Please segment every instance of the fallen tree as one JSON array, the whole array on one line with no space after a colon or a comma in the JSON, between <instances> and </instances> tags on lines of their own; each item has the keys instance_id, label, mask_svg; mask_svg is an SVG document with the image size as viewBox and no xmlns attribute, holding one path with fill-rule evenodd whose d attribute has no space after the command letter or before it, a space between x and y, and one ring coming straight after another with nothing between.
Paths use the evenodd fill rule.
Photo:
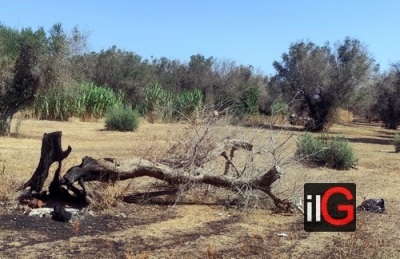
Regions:
<instances>
[{"instance_id":1,"label":"fallen tree","mask_svg":"<svg viewBox=\"0 0 400 259\"><path fill-rule=\"evenodd\" d=\"M259 190L269 195L273 200L277 207L286 210L290 209L290 204L283 201L273 194L270 185L282 176L282 172L279 167L274 167L260 177L253 179L236 178L204 172L198 170L196 175L192 175L172 168L168 166L141 158L133 158L116 162L115 160L109 159L100 159L96 160L90 157L84 157L81 164L70 169L63 177L62 184L71 187L75 182L79 182L84 189L83 182L94 181L100 181L104 182L115 181L121 181L134 178L146 176L155 178L166 182L172 186L176 186L185 185L189 183L202 184L206 184L231 190L235 192L249 187L253 189Z\"/></svg>"},{"instance_id":2,"label":"fallen tree","mask_svg":"<svg viewBox=\"0 0 400 259\"><path fill-rule=\"evenodd\" d=\"M72 151L69 145L67 151L61 151L61 132L45 133L42 142L42 151L39 165L32 177L22 188L31 187L32 191L40 192L47 177L49 168L56 160L59 164L49 189L50 198L65 199L70 195L68 190L72 191L77 199L86 204L87 197L84 183L95 181L111 183L145 176L154 178L165 182L175 190L181 186L192 184L203 184L226 189L239 193L245 190L258 190L268 195L273 201L276 207L288 212L292 212L291 203L277 197L271 190L271 185L284 174L278 166L274 166L257 177L242 176L248 168L247 162L253 162L249 158L241 172L233 162L236 150L252 151L253 147L251 143L242 140L226 139L221 143L216 143L212 146L212 150L207 150L206 155L200 155L201 143L205 138L208 129L194 144L192 153L175 155L162 159L163 163L156 162L138 157L121 160L110 158L95 159L88 156L84 157L81 164L70 168L62 178L59 177L61 162ZM221 156L226 160L223 173L211 172L203 168L204 164L216 158ZM79 184L82 189L76 188L75 183ZM234 174L228 174L229 171L237 172Z\"/></svg>"}]
</instances>

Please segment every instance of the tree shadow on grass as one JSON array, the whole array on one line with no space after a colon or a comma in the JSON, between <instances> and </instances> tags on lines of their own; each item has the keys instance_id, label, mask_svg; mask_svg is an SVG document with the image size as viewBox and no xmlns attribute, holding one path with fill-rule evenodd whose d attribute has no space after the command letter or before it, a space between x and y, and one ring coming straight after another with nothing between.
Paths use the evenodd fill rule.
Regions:
<instances>
[{"instance_id":1,"label":"tree shadow on grass","mask_svg":"<svg viewBox=\"0 0 400 259\"><path fill-rule=\"evenodd\" d=\"M253 128L266 129L284 131L290 131L303 132L307 131L302 127L288 126L262 124L244 124L243 127Z\"/></svg>"},{"instance_id":2,"label":"tree shadow on grass","mask_svg":"<svg viewBox=\"0 0 400 259\"><path fill-rule=\"evenodd\" d=\"M368 119L353 119L353 123L352 123L353 125L362 126L381 127L380 128L382 127L382 122L380 121L373 121L369 122Z\"/></svg>"},{"instance_id":3,"label":"tree shadow on grass","mask_svg":"<svg viewBox=\"0 0 400 259\"><path fill-rule=\"evenodd\" d=\"M394 142L390 139L386 139L370 138L346 138L352 143L361 143L370 144L387 145L392 145L393 143Z\"/></svg>"},{"instance_id":4,"label":"tree shadow on grass","mask_svg":"<svg viewBox=\"0 0 400 259\"><path fill-rule=\"evenodd\" d=\"M394 130L390 132L379 130L380 131L375 131L380 134L381 134L386 137L393 137L399 133L400 132L398 132Z\"/></svg>"}]
</instances>

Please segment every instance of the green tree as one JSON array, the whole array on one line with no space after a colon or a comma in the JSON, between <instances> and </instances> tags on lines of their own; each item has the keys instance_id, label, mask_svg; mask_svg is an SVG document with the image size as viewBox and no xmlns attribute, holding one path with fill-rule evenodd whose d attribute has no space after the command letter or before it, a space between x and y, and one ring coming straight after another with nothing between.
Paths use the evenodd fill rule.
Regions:
<instances>
[{"instance_id":1,"label":"green tree","mask_svg":"<svg viewBox=\"0 0 400 259\"><path fill-rule=\"evenodd\" d=\"M384 127L396 130L400 122L400 63L392 64L390 72L381 76L380 80L376 81L375 88L378 94L375 105L373 106L373 110L379 114L379 118L383 121Z\"/></svg>"},{"instance_id":2,"label":"green tree","mask_svg":"<svg viewBox=\"0 0 400 259\"><path fill-rule=\"evenodd\" d=\"M377 69L375 62L370 56L365 47L358 40L347 37L344 41L336 44L333 51L328 42L323 46L318 46L311 42L306 42L302 41L291 45L288 53L283 53L281 62L275 61L273 64L277 72L273 80L281 86L281 90L286 99L286 102L291 102L294 109L299 112L306 111L312 120L306 127L310 131L320 131L328 127L330 123L335 110L340 107L347 105L354 94L356 88L369 82L371 76Z\"/></svg>"},{"instance_id":3,"label":"green tree","mask_svg":"<svg viewBox=\"0 0 400 259\"><path fill-rule=\"evenodd\" d=\"M55 23L51 28L48 33L49 33L48 42L48 46L49 52L51 56L66 56L68 52L67 37L66 33L65 33L61 23Z\"/></svg>"},{"instance_id":4,"label":"green tree","mask_svg":"<svg viewBox=\"0 0 400 259\"><path fill-rule=\"evenodd\" d=\"M157 82L162 85L164 89L176 94L180 93L185 87L185 78L187 74L187 64L182 63L178 60L170 60L165 57L158 59L152 59L152 67L153 69L149 72L154 74L153 76L155 81L149 85L153 85Z\"/></svg>"},{"instance_id":5,"label":"green tree","mask_svg":"<svg viewBox=\"0 0 400 259\"><path fill-rule=\"evenodd\" d=\"M204 98L204 102L209 105L214 105L214 90L212 82L214 75L212 68L213 66L214 60L213 56L206 58L202 54L191 55L188 65L187 73L185 79L185 83L182 88L185 90L190 90L196 88L201 90Z\"/></svg>"},{"instance_id":6,"label":"green tree","mask_svg":"<svg viewBox=\"0 0 400 259\"><path fill-rule=\"evenodd\" d=\"M236 65L235 62L227 60L223 60L215 63L214 68L215 78L213 82L213 89L215 97L215 106L219 109L224 109L228 108L236 110L239 112L243 112L243 108L250 103L244 104L244 100L249 101L250 94L254 97L257 97L252 99L257 101L253 103L252 112L261 110L262 101L265 101L267 93L265 92L268 79L261 74L254 71L253 66ZM263 99L261 101L261 94ZM248 109L245 113L249 111Z\"/></svg>"},{"instance_id":7,"label":"green tree","mask_svg":"<svg viewBox=\"0 0 400 259\"><path fill-rule=\"evenodd\" d=\"M33 102L35 94L40 86L42 75L42 62L46 54L46 45L47 47L46 35L42 27L34 32L29 28L27 29L22 29L16 40L15 37L15 33L11 33L13 30L9 30L11 38L7 38L5 42L15 40L17 44L17 55L15 59L15 63L11 63L12 69L12 80L10 75L2 84L2 88L0 94L0 135L7 135L10 133L10 129L12 117L18 110L25 107ZM13 53L12 50L9 54L9 59L13 60Z\"/></svg>"},{"instance_id":8,"label":"green tree","mask_svg":"<svg viewBox=\"0 0 400 259\"><path fill-rule=\"evenodd\" d=\"M98 85L102 85L110 87L116 92L121 89L124 92L128 102L135 107L139 102L143 96L143 86L147 85L148 75L147 70L149 66L148 61L142 61L141 56L129 51L125 51L118 49L115 45L105 51L103 50L97 55L96 64L93 81Z\"/></svg>"},{"instance_id":9,"label":"green tree","mask_svg":"<svg viewBox=\"0 0 400 259\"><path fill-rule=\"evenodd\" d=\"M241 101L241 105L240 109L242 113L249 114L255 114L259 112L259 102L260 94L258 88L254 87L250 87L245 91L240 99Z\"/></svg>"},{"instance_id":10,"label":"green tree","mask_svg":"<svg viewBox=\"0 0 400 259\"><path fill-rule=\"evenodd\" d=\"M57 93L62 91L62 88L64 88L71 84L70 79L71 78L70 74L69 63L67 59L68 53L67 34L65 33L61 23L57 23L52 26L48 32L47 44L48 48L48 52L45 71L45 84L46 90L49 88L54 88Z\"/></svg>"},{"instance_id":11,"label":"green tree","mask_svg":"<svg viewBox=\"0 0 400 259\"><path fill-rule=\"evenodd\" d=\"M354 114L361 116L370 120L373 118L379 118L378 112L375 110L374 105L378 97L378 92L376 86L377 82L379 82L381 75L376 75L371 81L371 82L365 85L356 88L354 95L349 102L344 108L346 108Z\"/></svg>"}]
</instances>

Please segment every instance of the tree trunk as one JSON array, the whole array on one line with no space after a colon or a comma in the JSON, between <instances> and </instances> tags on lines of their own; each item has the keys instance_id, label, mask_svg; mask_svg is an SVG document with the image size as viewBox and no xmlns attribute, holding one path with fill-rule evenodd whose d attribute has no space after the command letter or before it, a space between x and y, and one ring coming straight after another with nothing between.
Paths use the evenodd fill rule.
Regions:
<instances>
[{"instance_id":1,"label":"tree trunk","mask_svg":"<svg viewBox=\"0 0 400 259\"><path fill-rule=\"evenodd\" d=\"M31 186L31 191L40 192L42 189L44 183L48 176L50 167L54 162L58 162L58 167L56 171L55 176L51 185L57 187L57 188L50 188L50 193L57 190L60 185L59 180L59 175L61 167L62 160L68 156L72 149L69 145L67 150L63 152L61 145L61 141L62 131L57 131L59 132L45 133L43 136L42 140L41 155L39 163L34 173L29 181L24 184L21 188L21 190Z\"/></svg>"},{"instance_id":2,"label":"tree trunk","mask_svg":"<svg viewBox=\"0 0 400 259\"><path fill-rule=\"evenodd\" d=\"M2 114L0 114L0 136L10 136L11 128L11 124L13 115L17 112L15 111L11 111L7 110Z\"/></svg>"}]
</instances>

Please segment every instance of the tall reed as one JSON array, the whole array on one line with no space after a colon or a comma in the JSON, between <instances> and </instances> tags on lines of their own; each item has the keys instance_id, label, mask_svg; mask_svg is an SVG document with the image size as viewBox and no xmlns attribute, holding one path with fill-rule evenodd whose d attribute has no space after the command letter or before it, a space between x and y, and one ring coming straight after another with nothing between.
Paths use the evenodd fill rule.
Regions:
<instances>
[{"instance_id":1,"label":"tall reed","mask_svg":"<svg viewBox=\"0 0 400 259\"><path fill-rule=\"evenodd\" d=\"M34 105L34 112L36 117L40 119L53 120L60 120L64 121L73 116L84 119L91 118L98 118L103 117L110 108L123 103L123 94L121 90L116 94L109 88L95 85L94 83L88 82L84 82L61 89L53 88L41 93L37 94Z\"/></svg>"}]
</instances>

